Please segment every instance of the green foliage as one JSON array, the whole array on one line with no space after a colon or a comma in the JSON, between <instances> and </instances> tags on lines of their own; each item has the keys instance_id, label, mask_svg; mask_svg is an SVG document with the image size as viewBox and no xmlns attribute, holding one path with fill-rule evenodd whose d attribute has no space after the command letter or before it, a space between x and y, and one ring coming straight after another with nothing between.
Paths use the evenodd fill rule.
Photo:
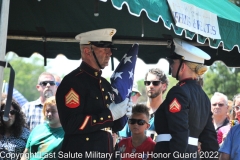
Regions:
<instances>
[{"instance_id":1,"label":"green foliage","mask_svg":"<svg viewBox=\"0 0 240 160\"><path fill-rule=\"evenodd\" d=\"M240 84L240 69L238 68L229 68L224 65L224 63L220 62L215 62L211 67L210 65L208 72L205 74L204 79L204 84L203 88L207 95L208 95L210 99L215 92L220 92L226 95L231 100L235 94L240 93L239 82Z\"/></svg>"},{"instance_id":2,"label":"green foliage","mask_svg":"<svg viewBox=\"0 0 240 160\"><path fill-rule=\"evenodd\" d=\"M33 62L27 62L22 59L23 58L15 57L14 60L10 61L10 63L12 66L15 72L15 77L14 88L16 88L19 92L23 94L28 101L31 101L36 99L39 98L39 93L36 88L37 82L38 82L38 78L41 73L45 71L44 66L42 65L38 65L39 63L37 62L42 61L42 60L38 58L35 58L31 61ZM7 83L9 81L10 69L4 69L4 79Z\"/></svg>"}]
</instances>

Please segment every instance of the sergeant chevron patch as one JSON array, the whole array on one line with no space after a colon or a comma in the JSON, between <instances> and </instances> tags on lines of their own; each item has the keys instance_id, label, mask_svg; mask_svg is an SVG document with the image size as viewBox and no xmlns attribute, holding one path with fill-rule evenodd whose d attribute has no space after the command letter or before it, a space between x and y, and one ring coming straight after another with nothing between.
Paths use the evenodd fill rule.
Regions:
<instances>
[{"instance_id":1,"label":"sergeant chevron patch","mask_svg":"<svg viewBox=\"0 0 240 160\"><path fill-rule=\"evenodd\" d=\"M169 111L173 113L179 112L181 109L181 105L175 97L174 100L170 103L169 107Z\"/></svg>"},{"instance_id":2,"label":"sergeant chevron patch","mask_svg":"<svg viewBox=\"0 0 240 160\"><path fill-rule=\"evenodd\" d=\"M77 108L80 104L80 96L71 88L69 92L65 95L65 105L70 108Z\"/></svg>"}]
</instances>

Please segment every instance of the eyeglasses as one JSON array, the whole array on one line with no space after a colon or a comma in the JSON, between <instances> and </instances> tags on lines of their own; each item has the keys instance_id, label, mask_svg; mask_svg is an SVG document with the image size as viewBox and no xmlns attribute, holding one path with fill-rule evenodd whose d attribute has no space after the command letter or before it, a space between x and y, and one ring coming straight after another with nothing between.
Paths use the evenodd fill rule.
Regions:
<instances>
[{"instance_id":1,"label":"eyeglasses","mask_svg":"<svg viewBox=\"0 0 240 160\"><path fill-rule=\"evenodd\" d=\"M160 81L144 81L144 85L147 86L149 86L152 82L153 86L157 86L162 82Z\"/></svg>"},{"instance_id":2,"label":"eyeglasses","mask_svg":"<svg viewBox=\"0 0 240 160\"><path fill-rule=\"evenodd\" d=\"M19 111L15 110L10 110L10 112L8 112L12 115L14 115ZM4 114L4 110L1 110L0 113L2 116Z\"/></svg>"},{"instance_id":3,"label":"eyeglasses","mask_svg":"<svg viewBox=\"0 0 240 160\"><path fill-rule=\"evenodd\" d=\"M131 97L135 96L137 93L138 92L131 92Z\"/></svg>"},{"instance_id":4,"label":"eyeglasses","mask_svg":"<svg viewBox=\"0 0 240 160\"><path fill-rule=\"evenodd\" d=\"M55 84L55 82L53 81L43 81L39 83L39 85L44 86L46 86L48 83L52 86L56 85Z\"/></svg>"},{"instance_id":5,"label":"eyeglasses","mask_svg":"<svg viewBox=\"0 0 240 160\"><path fill-rule=\"evenodd\" d=\"M216 104L212 104L212 106L217 106L218 104L219 107L223 107L225 105L222 103L214 103Z\"/></svg>"},{"instance_id":6,"label":"eyeglasses","mask_svg":"<svg viewBox=\"0 0 240 160\"><path fill-rule=\"evenodd\" d=\"M235 105L234 110L238 111L240 108L240 106L236 106Z\"/></svg>"},{"instance_id":7,"label":"eyeglasses","mask_svg":"<svg viewBox=\"0 0 240 160\"><path fill-rule=\"evenodd\" d=\"M138 119L128 119L128 123L133 125L134 124L138 123L136 124L140 125L143 125L148 122L144 121L146 120Z\"/></svg>"}]
</instances>

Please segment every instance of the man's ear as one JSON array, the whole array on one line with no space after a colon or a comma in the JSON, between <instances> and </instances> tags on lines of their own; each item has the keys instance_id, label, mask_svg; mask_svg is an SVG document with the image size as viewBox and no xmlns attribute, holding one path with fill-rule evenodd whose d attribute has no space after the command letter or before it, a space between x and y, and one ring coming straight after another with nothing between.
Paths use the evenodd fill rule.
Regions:
<instances>
[{"instance_id":1,"label":"man's ear","mask_svg":"<svg viewBox=\"0 0 240 160\"><path fill-rule=\"evenodd\" d=\"M39 88L42 87L40 85L36 85L36 88L39 92Z\"/></svg>"},{"instance_id":2,"label":"man's ear","mask_svg":"<svg viewBox=\"0 0 240 160\"><path fill-rule=\"evenodd\" d=\"M167 89L167 85L168 84L164 83L162 85L162 91L165 91Z\"/></svg>"},{"instance_id":3,"label":"man's ear","mask_svg":"<svg viewBox=\"0 0 240 160\"><path fill-rule=\"evenodd\" d=\"M91 54L90 49L91 48L85 47L83 49L83 53L87 56L89 56Z\"/></svg>"}]
</instances>

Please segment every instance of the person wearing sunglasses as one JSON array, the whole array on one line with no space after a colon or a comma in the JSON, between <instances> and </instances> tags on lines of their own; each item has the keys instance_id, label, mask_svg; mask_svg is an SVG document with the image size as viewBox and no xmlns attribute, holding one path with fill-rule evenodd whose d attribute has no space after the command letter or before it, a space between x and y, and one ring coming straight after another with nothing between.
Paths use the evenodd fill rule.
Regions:
<instances>
[{"instance_id":1,"label":"person wearing sunglasses","mask_svg":"<svg viewBox=\"0 0 240 160\"><path fill-rule=\"evenodd\" d=\"M219 160L236 160L240 159L240 151L239 147L240 141L239 136L240 138L240 126L238 123L237 125L232 125L230 131L228 132L226 137L219 150L220 154ZM232 120L235 120L237 117L237 121L240 121L240 95L239 93L235 95L233 99L233 109L235 113L235 114ZM235 121L230 121L233 122Z\"/></svg>"},{"instance_id":2,"label":"person wearing sunglasses","mask_svg":"<svg viewBox=\"0 0 240 160\"><path fill-rule=\"evenodd\" d=\"M218 144L221 145L223 141L225 136L226 136L229 131L231 126L230 125L228 117L228 112L229 108L228 101L228 97L222 93L218 92L215 92L211 99L211 108L213 115L213 122L215 129L217 133L217 136Z\"/></svg>"},{"instance_id":3,"label":"person wearing sunglasses","mask_svg":"<svg viewBox=\"0 0 240 160\"><path fill-rule=\"evenodd\" d=\"M150 138L152 137L147 137L145 133L148 128L150 127L149 120L150 116L149 112L149 108L146 105L142 104L138 104L132 108L132 114L128 120L128 124L132 133L132 136L121 140L118 145L119 150L121 159L124 160L129 160L133 159L138 160L147 159L151 159L150 155L153 151L155 144L155 142ZM140 153L143 158L140 158L136 155ZM129 156L129 155L133 155L135 157L134 158Z\"/></svg>"},{"instance_id":4,"label":"person wearing sunglasses","mask_svg":"<svg viewBox=\"0 0 240 160\"><path fill-rule=\"evenodd\" d=\"M169 155L168 159L183 159L187 158L193 160L199 159L198 150L198 142L201 142L201 153L213 153L211 157L213 159L218 159L218 150L219 146L217 140L217 136L212 120L211 104L208 97L197 80L199 76L203 75L207 70L207 66L204 65L204 61L210 59L210 56L206 53L198 48L178 38L173 38L172 53L167 58L170 64L170 74L179 81L177 85L172 87L167 94L165 99L156 112L154 121L155 129L158 135L156 137L156 145L154 151L156 153L168 153ZM209 158L206 154L200 155L202 159Z\"/></svg>"},{"instance_id":5,"label":"person wearing sunglasses","mask_svg":"<svg viewBox=\"0 0 240 160\"><path fill-rule=\"evenodd\" d=\"M40 97L36 100L29 102L25 103L22 107L22 111L25 113L26 117L27 124L29 127L31 131L35 126L44 122L42 113L42 109L43 105L47 98L52 96L55 95L57 89L54 76L50 73L48 72L44 72L40 74L36 87L36 88L40 95Z\"/></svg>"},{"instance_id":6,"label":"person wearing sunglasses","mask_svg":"<svg viewBox=\"0 0 240 160\"><path fill-rule=\"evenodd\" d=\"M150 120L149 122L150 126L148 130L147 129L146 134L154 139L155 133L154 120L154 116L155 112L162 102L163 100L163 95L167 89L167 88L169 81L165 73L161 69L157 68L151 68L146 74L144 79L144 83L146 91L147 97L147 102L145 102L145 103L149 109L150 116ZM129 127L127 123L123 130L119 132L119 136L122 137L129 137L131 136L131 132Z\"/></svg>"},{"instance_id":7,"label":"person wearing sunglasses","mask_svg":"<svg viewBox=\"0 0 240 160\"><path fill-rule=\"evenodd\" d=\"M82 59L80 66L64 77L61 83L58 87L56 95L56 99L59 115L65 134L61 151L65 153L78 153L83 155L88 154L94 154L94 152L101 153L114 153L113 141L111 132L115 133L122 129L126 122L126 118L125 114L129 114L131 108L129 104L129 98L127 98L121 102L116 104L114 101L113 89L111 85L102 75L102 70L107 66L112 55L112 49L114 49L112 42L112 36L116 33L116 29L112 28L105 28L86 32L79 34L74 38L80 42L81 57ZM106 157L102 159L110 159ZM67 159L71 159L71 157L67 158ZM66 159L62 157L61 159Z\"/></svg>"},{"instance_id":8,"label":"person wearing sunglasses","mask_svg":"<svg viewBox=\"0 0 240 160\"><path fill-rule=\"evenodd\" d=\"M215 92L211 99L211 108L213 115L213 123L216 131L217 133L220 128L229 124L229 119L228 121L227 115L229 106L228 105L228 97L222 93L218 92Z\"/></svg>"},{"instance_id":9,"label":"person wearing sunglasses","mask_svg":"<svg viewBox=\"0 0 240 160\"><path fill-rule=\"evenodd\" d=\"M163 101L163 95L167 89L169 81L168 78L164 72L159 68L152 68L146 73L144 83L146 90L146 91L148 98L146 104L150 110L149 109L150 115L150 125L149 130L155 131L154 122L154 116L156 111L162 103Z\"/></svg>"},{"instance_id":10,"label":"person wearing sunglasses","mask_svg":"<svg viewBox=\"0 0 240 160\"><path fill-rule=\"evenodd\" d=\"M60 156L59 152L61 148L64 136L64 131L61 125L56 104L55 96L52 96L45 101L42 112L46 121L45 123L37 125L31 132L27 141L26 148L25 146L24 154L21 159L22 160L27 160L25 159L34 160L49 159L54 160L58 159L58 156ZM42 157L47 157L45 158Z\"/></svg>"},{"instance_id":11,"label":"person wearing sunglasses","mask_svg":"<svg viewBox=\"0 0 240 160\"><path fill-rule=\"evenodd\" d=\"M6 106L7 96L4 94L2 94L0 112L0 159L9 160L10 160L9 156L20 155L24 150L28 137L30 133L29 129L27 127L25 120L25 116L21 109L20 105L13 99L12 100L9 115L9 120L4 122L3 118L4 110ZM12 160L17 160L17 157L13 157Z\"/></svg>"}]
</instances>

